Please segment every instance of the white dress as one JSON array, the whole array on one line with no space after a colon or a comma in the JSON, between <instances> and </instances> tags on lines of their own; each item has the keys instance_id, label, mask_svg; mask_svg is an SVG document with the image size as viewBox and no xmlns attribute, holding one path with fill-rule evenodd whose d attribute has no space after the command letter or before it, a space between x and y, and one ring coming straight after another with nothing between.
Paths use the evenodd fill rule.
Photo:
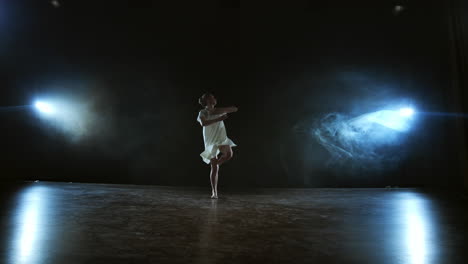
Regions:
<instances>
[{"instance_id":1,"label":"white dress","mask_svg":"<svg viewBox=\"0 0 468 264\"><path fill-rule=\"evenodd\" d=\"M235 148L236 144L232 140L227 137L225 126L223 121L220 121L207 126L203 126L203 134L205 149L200 155L205 163L209 164L211 159L216 157L220 153L219 146L224 145L228 145ZM197 120L200 124L202 115L207 120L211 120L219 117L224 114L210 114L207 109L202 109L199 113Z\"/></svg>"}]
</instances>

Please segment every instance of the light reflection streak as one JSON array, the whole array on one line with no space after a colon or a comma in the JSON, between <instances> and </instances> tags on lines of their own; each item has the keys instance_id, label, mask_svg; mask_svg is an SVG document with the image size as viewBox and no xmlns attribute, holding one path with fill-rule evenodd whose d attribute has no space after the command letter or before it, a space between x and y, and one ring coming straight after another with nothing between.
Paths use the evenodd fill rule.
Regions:
<instances>
[{"instance_id":1,"label":"light reflection streak","mask_svg":"<svg viewBox=\"0 0 468 264\"><path fill-rule=\"evenodd\" d=\"M404 228L404 243L408 258L408 264L425 264L429 263L431 253L431 228L430 221L431 221L426 204L425 198L415 194L407 194L409 195L402 200Z\"/></svg>"},{"instance_id":2,"label":"light reflection streak","mask_svg":"<svg viewBox=\"0 0 468 264\"><path fill-rule=\"evenodd\" d=\"M215 263L219 263L219 260L216 255L213 254L212 249L217 247L219 243L218 239L216 238L216 234L218 231L219 222L218 219L217 199L211 199L211 205L206 214L205 220L201 227L200 234L199 246L200 250L197 258L193 263L201 263L206 264Z\"/></svg>"},{"instance_id":3,"label":"light reflection streak","mask_svg":"<svg viewBox=\"0 0 468 264\"><path fill-rule=\"evenodd\" d=\"M44 188L39 186L33 186L26 190L25 191L20 198L18 210L16 214L15 224L14 228L15 236L11 258L12 263L24 264L28 263L36 263L40 252L40 241L42 240L41 233L41 226L42 224L46 206L45 205Z\"/></svg>"}]
</instances>

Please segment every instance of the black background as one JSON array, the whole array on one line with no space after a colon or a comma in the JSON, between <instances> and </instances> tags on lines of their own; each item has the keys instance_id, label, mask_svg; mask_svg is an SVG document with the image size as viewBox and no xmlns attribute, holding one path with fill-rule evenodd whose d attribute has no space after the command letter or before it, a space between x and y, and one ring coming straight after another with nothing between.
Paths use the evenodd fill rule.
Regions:
<instances>
[{"instance_id":1,"label":"black background","mask_svg":"<svg viewBox=\"0 0 468 264\"><path fill-rule=\"evenodd\" d=\"M227 186L310 186L314 187L458 185L462 182L457 157L460 141L455 132L455 118L423 115L402 146L402 157L397 166L382 170L352 169L348 165L327 167L328 152L310 135L304 132L316 119L330 112L347 113L352 116L369 112L393 100L409 98L426 112L453 112L458 98L452 93L452 63L447 4L443 1L350 1L334 1L326 5L311 1L292 1L254 5L248 1L202 1L162 3L167 1L62 1L58 9L46 1L9 1L0 2L0 66L1 106L29 105L35 97L56 94L88 102L96 122L88 136L75 140L39 119L32 109L0 110L1 130L1 178L17 179L176 185L209 185L209 168L198 155L203 151L202 127L195 121L199 110L198 99L204 92L214 92L220 106L236 105L240 109L225 121L228 135L238 146L234 150L234 158L220 169L220 184ZM395 4L401 4L406 8L398 15L394 11Z\"/></svg>"}]
</instances>

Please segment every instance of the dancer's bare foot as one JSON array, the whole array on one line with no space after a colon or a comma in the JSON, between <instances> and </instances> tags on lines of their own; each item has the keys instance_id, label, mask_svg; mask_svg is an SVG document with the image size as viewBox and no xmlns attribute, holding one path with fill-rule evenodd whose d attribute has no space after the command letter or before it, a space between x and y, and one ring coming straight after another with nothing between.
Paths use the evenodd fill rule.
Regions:
<instances>
[{"instance_id":1,"label":"dancer's bare foot","mask_svg":"<svg viewBox=\"0 0 468 264\"><path fill-rule=\"evenodd\" d=\"M211 200L212 199L218 199L217 193L212 192Z\"/></svg>"}]
</instances>

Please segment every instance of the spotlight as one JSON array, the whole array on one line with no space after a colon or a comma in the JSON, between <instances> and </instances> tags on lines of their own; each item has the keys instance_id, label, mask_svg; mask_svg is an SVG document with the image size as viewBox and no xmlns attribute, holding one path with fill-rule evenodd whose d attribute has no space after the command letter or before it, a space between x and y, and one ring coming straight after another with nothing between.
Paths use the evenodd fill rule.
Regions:
<instances>
[{"instance_id":1,"label":"spotlight","mask_svg":"<svg viewBox=\"0 0 468 264\"><path fill-rule=\"evenodd\" d=\"M397 13L399 13L405 10L405 7L401 5L396 5L394 8L394 12Z\"/></svg>"},{"instance_id":2,"label":"spotlight","mask_svg":"<svg viewBox=\"0 0 468 264\"><path fill-rule=\"evenodd\" d=\"M92 128L91 126L95 119L93 113L89 107L89 104L84 100L79 100L80 98L74 98L56 95L49 96L36 99L31 106L35 111L40 119L49 127L54 127L60 130L70 137L71 140L79 140L81 137L86 135Z\"/></svg>"},{"instance_id":3,"label":"spotlight","mask_svg":"<svg viewBox=\"0 0 468 264\"><path fill-rule=\"evenodd\" d=\"M350 120L349 124L357 130L362 131L368 131L373 129L372 124L378 124L396 131L403 132L408 131L411 127L413 121L414 109L407 107L394 110L381 110L361 115Z\"/></svg>"},{"instance_id":4,"label":"spotlight","mask_svg":"<svg viewBox=\"0 0 468 264\"><path fill-rule=\"evenodd\" d=\"M413 115L414 114L414 110L411 108L401 108L399 111L400 115L405 117L409 117Z\"/></svg>"},{"instance_id":5,"label":"spotlight","mask_svg":"<svg viewBox=\"0 0 468 264\"><path fill-rule=\"evenodd\" d=\"M54 113L55 112L53 107L49 104L45 102L38 101L33 105L37 108L36 109L43 113L50 114Z\"/></svg>"},{"instance_id":6,"label":"spotlight","mask_svg":"<svg viewBox=\"0 0 468 264\"><path fill-rule=\"evenodd\" d=\"M406 7L402 5L397 5L393 7L393 14L397 16L404 12L406 9Z\"/></svg>"},{"instance_id":7,"label":"spotlight","mask_svg":"<svg viewBox=\"0 0 468 264\"><path fill-rule=\"evenodd\" d=\"M59 8L61 5L61 4L58 0L53 0L49 2L53 5L51 6L54 6L55 8Z\"/></svg>"}]
</instances>

